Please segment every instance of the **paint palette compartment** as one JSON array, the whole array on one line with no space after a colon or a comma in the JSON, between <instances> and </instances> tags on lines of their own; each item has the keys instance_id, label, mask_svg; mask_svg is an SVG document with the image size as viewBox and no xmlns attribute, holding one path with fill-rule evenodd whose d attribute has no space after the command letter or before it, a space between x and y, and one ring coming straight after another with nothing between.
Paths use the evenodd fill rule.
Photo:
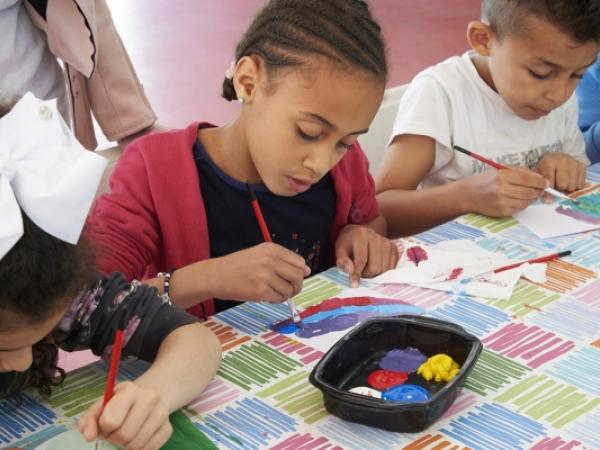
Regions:
<instances>
[{"instance_id":1,"label":"paint palette compartment","mask_svg":"<svg viewBox=\"0 0 600 450\"><path fill-rule=\"evenodd\" d=\"M331 413L342 419L396 432L416 432L424 430L442 415L455 400L466 378L473 367L482 349L482 345L478 338L468 333L459 325L431 318L419 316L394 316L369 319L359 325L338 341L323 357L310 374L310 382L322 391L325 407ZM420 385L430 393L430 398L425 402L405 403L392 402L349 392L352 387L367 386L366 378L369 373L379 368L379 362L391 349L415 347L428 357L445 352L460 365L460 372L448 383L429 382L415 373L410 374L407 383Z\"/></svg>"}]
</instances>

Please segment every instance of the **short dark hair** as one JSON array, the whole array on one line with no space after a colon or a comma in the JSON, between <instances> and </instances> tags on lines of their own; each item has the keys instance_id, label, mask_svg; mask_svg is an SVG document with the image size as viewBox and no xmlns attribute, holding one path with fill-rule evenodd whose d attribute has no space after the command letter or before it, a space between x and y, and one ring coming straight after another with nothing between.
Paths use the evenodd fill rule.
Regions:
<instances>
[{"instance_id":1,"label":"short dark hair","mask_svg":"<svg viewBox=\"0 0 600 450\"><path fill-rule=\"evenodd\" d=\"M506 35L528 32L524 27L523 20L525 16L530 15L543 19L571 37L577 42L581 44L592 40L600 42L600 1L596 0L482 0L482 18L487 19L500 40Z\"/></svg>"},{"instance_id":2,"label":"short dark hair","mask_svg":"<svg viewBox=\"0 0 600 450\"><path fill-rule=\"evenodd\" d=\"M252 55L260 57L270 72L283 68L303 65L305 57L311 55L324 57L341 66L348 65L368 73L385 82L388 71L385 47L381 33L381 28L372 16L367 3L361 0L271 0L255 17L235 49L235 62L243 57ZM229 101L237 99L232 80L224 78L222 96Z\"/></svg>"}]
</instances>

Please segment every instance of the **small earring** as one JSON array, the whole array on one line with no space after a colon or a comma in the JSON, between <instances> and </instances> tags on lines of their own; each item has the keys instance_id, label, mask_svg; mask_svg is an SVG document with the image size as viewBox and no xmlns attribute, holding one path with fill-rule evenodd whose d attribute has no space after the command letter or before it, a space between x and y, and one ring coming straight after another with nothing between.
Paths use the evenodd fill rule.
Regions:
<instances>
[{"instance_id":1,"label":"small earring","mask_svg":"<svg viewBox=\"0 0 600 450\"><path fill-rule=\"evenodd\" d=\"M245 102L245 98L242 96L238 96L238 101L242 104L246 103Z\"/></svg>"}]
</instances>

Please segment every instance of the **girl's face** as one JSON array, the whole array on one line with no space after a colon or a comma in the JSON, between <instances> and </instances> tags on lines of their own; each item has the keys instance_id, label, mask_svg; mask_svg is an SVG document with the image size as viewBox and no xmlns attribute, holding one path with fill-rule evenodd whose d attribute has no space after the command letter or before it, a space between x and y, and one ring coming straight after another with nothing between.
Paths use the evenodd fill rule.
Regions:
<instances>
[{"instance_id":1,"label":"girl's face","mask_svg":"<svg viewBox=\"0 0 600 450\"><path fill-rule=\"evenodd\" d=\"M277 76L273 86L269 86L263 75L249 102L243 107L246 121L245 131L249 154L259 177L272 193L283 196L293 196L307 190L317 182L337 164L360 134L366 133L382 101L385 85L372 76L356 70L343 71L326 64L315 70L309 65L296 70L292 69Z\"/></svg>"},{"instance_id":2,"label":"girl's face","mask_svg":"<svg viewBox=\"0 0 600 450\"><path fill-rule=\"evenodd\" d=\"M25 322L11 312L0 312L4 316L1 323L10 323L11 318L14 317L14 323L22 324L6 330L0 330L0 372L9 372L13 371L22 372L27 370L32 365L32 346L48 335L56 326L66 312L66 308L60 310L42 322L29 323Z\"/></svg>"}]
</instances>

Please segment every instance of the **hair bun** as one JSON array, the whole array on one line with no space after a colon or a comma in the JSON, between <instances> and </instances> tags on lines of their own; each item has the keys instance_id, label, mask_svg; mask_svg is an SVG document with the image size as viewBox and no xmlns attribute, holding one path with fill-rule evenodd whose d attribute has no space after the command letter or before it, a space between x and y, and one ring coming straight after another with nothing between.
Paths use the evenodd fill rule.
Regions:
<instances>
[{"instance_id":1,"label":"hair bun","mask_svg":"<svg viewBox=\"0 0 600 450\"><path fill-rule=\"evenodd\" d=\"M234 81L230 78L225 77L223 81L222 88L222 97L228 101L232 101L237 100L237 96L233 82Z\"/></svg>"}]
</instances>

